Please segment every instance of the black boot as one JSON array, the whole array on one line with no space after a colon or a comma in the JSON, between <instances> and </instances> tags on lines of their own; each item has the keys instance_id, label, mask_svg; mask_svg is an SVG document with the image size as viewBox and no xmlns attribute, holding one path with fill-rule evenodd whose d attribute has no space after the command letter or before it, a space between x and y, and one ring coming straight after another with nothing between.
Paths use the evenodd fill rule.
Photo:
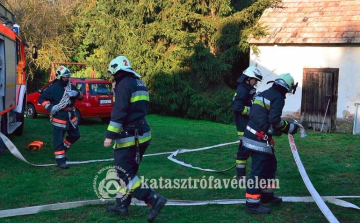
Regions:
<instances>
[{"instance_id":1,"label":"black boot","mask_svg":"<svg viewBox=\"0 0 360 223\"><path fill-rule=\"evenodd\" d=\"M269 214L271 213L271 209L261 205L260 205L256 207L249 207L247 206L245 210L245 211L249 213L260 214Z\"/></svg>"},{"instance_id":2,"label":"black boot","mask_svg":"<svg viewBox=\"0 0 360 223\"><path fill-rule=\"evenodd\" d=\"M129 214L127 206L123 205L119 206L120 205L109 205L111 206L107 206L106 210L108 211L106 212L112 212L121 216L128 216Z\"/></svg>"},{"instance_id":3,"label":"black boot","mask_svg":"<svg viewBox=\"0 0 360 223\"><path fill-rule=\"evenodd\" d=\"M130 206L132 196L129 194L126 196L128 197L116 198L116 204L114 205L107 206L106 210L109 212L112 212L121 216L127 216L129 215L128 206Z\"/></svg>"},{"instance_id":4,"label":"black boot","mask_svg":"<svg viewBox=\"0 0 360 223\"><path fill-rule=\"evenodd\" d=\"M155 201L151 202L151 208L149 213L147 217L148 222L152 222L156 218L160 211L165 205L167 201L167 199L159 195L154 195L154 200Z\"/></svg>"},{"instance_id":5,"label":"black boot","mask_svg":"<svg viewBox=\"0 0 360 223\"><path fill-rule=\"evenodd\" d=\"M58 168L63 169L68 169L69 167L69 166L66 162L68 159L66 153L65 156L61 158L57 159L55 159L57 164Z\"/></svg>"},{"instance_id":6,"label":"black boot","mask_svg":"<svg viewBox=\"0 0 360 223\"><path fill-rule=\"evenodd\" d=\"M69 167L68 163L67 165L66 163L67 162L63 163L59 163L58 165L58 168L63 169L68 169Z\"/></svg>"},{"instance_id":7,"label":"black boot","mask_svg":"<svg viewBox=\"0 0 360 223\"><path fill-rule=\"evenodd\" d=\"M261 200L261 203L267 204L265 203L279 204L283 202L282 198L274 196L275 197L270 198L272 199L265 200Z\"/></svg>"},{"instance_id":8,"label":"black boot","mask_svg":"<svg viewBox=\"0 0 360 223\"><path fill-rule=\"evenodd\" d=\"M275 204L279 204L283 202L282 198L274 196L274 193L263 193L261 196L260 202L264 204L269 203Z\"/></svg>"}]
</instances>

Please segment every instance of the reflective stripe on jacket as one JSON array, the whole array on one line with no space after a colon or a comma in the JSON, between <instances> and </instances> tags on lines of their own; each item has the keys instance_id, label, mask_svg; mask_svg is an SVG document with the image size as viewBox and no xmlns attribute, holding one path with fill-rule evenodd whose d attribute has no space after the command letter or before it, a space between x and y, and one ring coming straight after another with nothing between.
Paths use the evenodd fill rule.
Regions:
<instances>
[{"instance_id":1,"label":"reflective stripe on jacket","mask_svg":"<svg viewBox=\"0 0 360 223\"><path fill-rule=\"evenodd\" d=\"M54 127L59 128L66 130L68 129L71 123L75 128L78 124L78 120L75 114L75 109L66 109L69 108L73 108L75 104L76 100L83 100L83 94L73 85L71 85L71 90L75 90L79 93L77 97L70 97L70 104L65 108L61 110L52 116L51 122ZM60 81L56 79L40 94L39 98L39 102L44 108L50 112L54 105L59 104L64 94L65 88L66 86L61 85Z\"/></svg>"},{"instance_id":2,"label":"reflective stripe on jacket","mask_svg":"<svg viewBox=\"0 0 360 223\"><path fill-rule=\"evenodd\" d=\"M116 139L114 147L114 149L123 148L133 146L135 146L135 136L131 136L130 134L130 136L122 138ZM139 143L142 144L147 142L151 140L151 133L150 131L148 132L142 134L144 135L138 136Z\"/></svg>"},{"instance_id":3,"label":"reflective stripe on jacket","mask_svg":"<svg viewBox=\"0 0 360 223\"><path fill-rule=\"evenodd\" d=\"M262 132L270 137L273 136L269 133L269 129L271 125L279 129L283 129L286 122L281 118L283 108L285 104L285 96L286 92L282 92L277 86L274 85L268 89L262 92L254 98L252 109L249 119L248 126L251 128L245 129L243 139L244 147L249 149L267 153L272 153L271 145L268 141L263 138L259 138L256 134L252 133L249 129L252 129L258 132Z\"/></svg>"},{"instance_id":4,"label":"reflective stripe on jacket","mask_svg":"<svg viewBox=\"0 0 360 223\"><path fill-rule=\"evenodd\" d=\"M235 94L233 100L233 108L234 116L236 124L237 132L239 136L242 136L244 132L246 126L249 119L250 109L252 105L252 100L254 96L256 93L256 89L245 83L241 82L240 82L238 86Z\"/></svg>"},{"instance_id":5,"label":"reflective stripe on jacket","mask_svg":"<svg viewBox=\"0 0 360 223\"><path fill-rule=\"evenodd\" d=\"M139 144L150 142L151 138L150 126L148 124L145 117L146 117L148 104L150 100L148 90L144 82L138 78L127 72L123 72L121 77L117 79L115 89L116 100L114 102L114 106L111 115L111 119L106 132L106 138L114 139L115 143L114 148L122 148L136 145L135 144L135 128L138 133Z\"/></svg>"}]
</instances>

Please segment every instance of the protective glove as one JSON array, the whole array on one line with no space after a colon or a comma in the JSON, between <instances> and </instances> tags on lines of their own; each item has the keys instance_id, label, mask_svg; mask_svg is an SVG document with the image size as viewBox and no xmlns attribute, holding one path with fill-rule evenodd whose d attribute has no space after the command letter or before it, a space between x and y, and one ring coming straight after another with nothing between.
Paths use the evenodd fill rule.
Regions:
<instances>
[{"instance_id":1,"label":"protective glove","mask_svg":"<svg viewBox=\"0 0 360 223\"><path fill-rule=\"evenodd\" d=\"M273 127L273 125L270 125L268 130L268 134L274 136L281 136L282 134L283 133L279 130Z\"/></svg>"},{"instance_id":2,"label":"protective glove","mask_svg":"<svg viewBox=\"0 0 360 223\"><path fill-rule=\"evenodd\" d=\"M297 131L299 127L298 125L293 122L289 122L288 124L289 126L288 133L293 135L293 134L297 133Z\"/></svg>"},{"instance_id":3,"label":"protective glove","mask_svg":"<svg viewBox=\"0 0 360 223\"><path fill-rule=\"evenodd\" d=\"M282 132L280 130L276 129L274 129L273 134L273 136L281 136L282 134Z\"/></svg>"},{"instance_id":4,"label":"protective glove","mask_svg":"<svg viewBox=\"0 0 360 223\"><path fill-rule=\"evenodd\" d=\"M58 105L54 105L51 109L50 114L53 115L58 112L59 108L58 110Z\"/></svg>"},{"instance_id":5,"label":"protective glove","mask_svg":"<svg viewBox=\"0 0 360 223\"><path fill-rule=\"evenodd\" d=\"M66 92L69 97L76 97L78 94L79 93L75 90L69 90Z\"/></svg>"}]
</instances>

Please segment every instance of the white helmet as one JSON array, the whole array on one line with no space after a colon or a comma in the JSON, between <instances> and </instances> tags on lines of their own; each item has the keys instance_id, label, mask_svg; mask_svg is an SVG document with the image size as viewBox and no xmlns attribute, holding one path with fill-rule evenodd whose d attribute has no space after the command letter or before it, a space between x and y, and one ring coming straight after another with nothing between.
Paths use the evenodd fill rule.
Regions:
<instances>
[{"instance_id":1,"label":"white helmet","mask_svg":"<svg viewBox=\"0 0 360 223\"><path fill-rule=\"evenodd\" d=\"M71 73L69 69L66 67L62 65L58 67L56 71L56 78L59 79L62 77L67 77L67 78L71 77Z\"/></svg>"},{"instance_id":2,"label":"white helmet","mask_svg":"<svg viewBox=\"0 0 360 223\"><path fill-rule=\"evenodd\" d=\"M130 62L125 56L119 56L115 58L109 63L108 72L109 73L112 75L114 75L120 70L126 71L132 73L136 76L140 78L141 76L132 69Z\"/></svg>"},{"instance_id":3,"label":"white helmet","mask_svg":"<svg viewBox=\"0 0 360 223\"><path fill-rule=\"evenodd\" d=\"M274 83L283 87L290 93L292 92L294 94L296 90L298 84L297 82L294 86L294 80L290 73L280 74L275 80Z\"/></svg>"},{"instance_id":4,"label":"white helmet","mask_svg":"<svg viewBox=\"0 0 360 223\"><path fill-rule=\"evenodd\" d=\"M257 79L258 81L262 81L263 76L259 69L256 67L254 66L250 66L242 73L248 77Z\"/></svg>"}]
</instances>

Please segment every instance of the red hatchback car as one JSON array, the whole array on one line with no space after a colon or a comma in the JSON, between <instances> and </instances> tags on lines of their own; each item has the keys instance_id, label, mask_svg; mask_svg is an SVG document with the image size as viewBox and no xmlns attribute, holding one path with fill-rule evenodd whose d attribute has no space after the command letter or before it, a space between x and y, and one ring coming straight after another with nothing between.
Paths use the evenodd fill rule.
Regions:
<instances>
[{"instance_id":1,"label":"red hatchback car","mask_svg":"<svg viewBox=\"0 0 360 223\"><path fill-rule=\"evenodd\" d=\"M84 78L69 78L73 85L75 85L84 95L83 101L76 100L75 106L76 108L76 114L80 122L84 118L100 118L104 123L108 123L110 119L113 105L113 101L112 82L107 80ZM37 118L37 115L40 114L49 115L49 112L42 106L38 102L39 95L53 82L49 82L44 86L36 92L27 95L27 107L26 112L28 118Z\"/></svg>"}]
</instances>

